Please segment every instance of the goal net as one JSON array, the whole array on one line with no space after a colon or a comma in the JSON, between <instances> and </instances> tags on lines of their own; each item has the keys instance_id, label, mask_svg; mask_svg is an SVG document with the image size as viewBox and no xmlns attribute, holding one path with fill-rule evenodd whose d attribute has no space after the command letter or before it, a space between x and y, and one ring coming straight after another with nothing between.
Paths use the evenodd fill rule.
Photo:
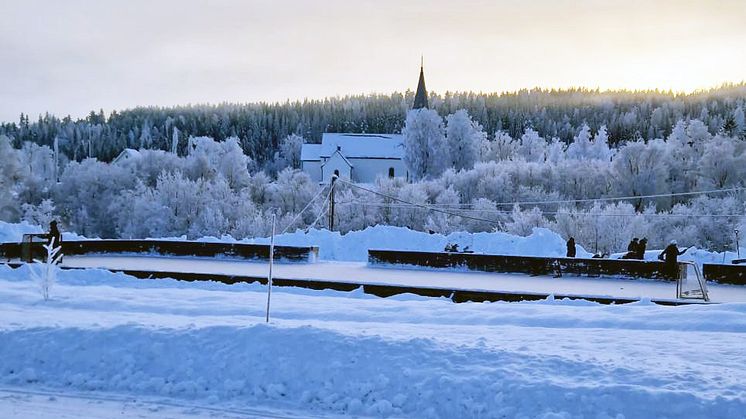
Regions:
<instances>
[{"instance_id":1,"label":"goal net","mask_svg":"<svg viewBox=\"0 0 746 419\"><path fill-rule=\"evenodd\" d=\"M682 299L701 299L705 301L709 301L709 297L707 288L706 281L702 276L697 265L691 262L682 262L681 272L677 281L677 298Z\"/></svg>"}]
</instances>

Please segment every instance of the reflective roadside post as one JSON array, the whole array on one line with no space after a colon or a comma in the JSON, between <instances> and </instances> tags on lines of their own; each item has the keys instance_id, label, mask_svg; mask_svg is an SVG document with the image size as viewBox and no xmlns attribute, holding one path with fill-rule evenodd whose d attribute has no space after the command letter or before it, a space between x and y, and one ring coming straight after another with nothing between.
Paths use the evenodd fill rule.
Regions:
<instances>
[{"instance_id":1,"label":"reflective roadside post","mask_svg":"<svg viewBox=\"0 0 746 419\"><path fill-rule=\"evenodd\" d=\"M266 313L266 322L269 323L270 303L271 299L272 279L273 258L274 248L275 225L276 217L274 213L272 216L272 228L270 241L269 258L268 288L267 300Z\"/></svg>"}]
</instances>

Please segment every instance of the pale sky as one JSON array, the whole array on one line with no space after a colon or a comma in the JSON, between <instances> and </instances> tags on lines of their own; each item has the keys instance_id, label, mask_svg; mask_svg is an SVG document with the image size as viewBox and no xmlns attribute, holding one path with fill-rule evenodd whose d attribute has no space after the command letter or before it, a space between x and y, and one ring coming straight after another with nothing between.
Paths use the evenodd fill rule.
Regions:
<instances>
[{"instance_id":1,"label":"pale sky","mask_svg":"<svg viewBox=\"0 0 746 419\"><path fill-rule=\"evenodd\" d=\"M386 93L416 88L421 53L424 57L427 86L432 91L512 91L520 88L573 86L638 89L656 88L686 91L746 80L746 1L742 0L646 0L505 0L483 1L431 0L163 0L0 0L0 121L16 121L21 111L34 117L43 112L80 117L92 109L117 110L143 105L176 105L194 103L277 101L363 93Z\"/></svg>"}]
</instances>

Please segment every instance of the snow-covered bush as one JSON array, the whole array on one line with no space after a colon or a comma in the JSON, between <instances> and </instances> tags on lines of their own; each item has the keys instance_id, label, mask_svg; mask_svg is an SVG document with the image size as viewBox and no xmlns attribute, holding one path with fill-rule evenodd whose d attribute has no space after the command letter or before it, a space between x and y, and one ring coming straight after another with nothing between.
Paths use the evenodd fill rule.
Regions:
<instances>
[{"instance_id":1,"label":"snow-covered bush","mask_svg":"<svg viewBox=\"0 0 746 419\"><path fill-rule=\"evenodd\" d=\"M63 256L60 245L56 243L53 237L50 242L42 246L46 251L46 256L44 261L34 259L34 263L29 266L32 278L38 285L43 298L46 302L50 297L50 291L56 281L57 273L59 269L58 265Z\"/></svg>"}]
</instances>

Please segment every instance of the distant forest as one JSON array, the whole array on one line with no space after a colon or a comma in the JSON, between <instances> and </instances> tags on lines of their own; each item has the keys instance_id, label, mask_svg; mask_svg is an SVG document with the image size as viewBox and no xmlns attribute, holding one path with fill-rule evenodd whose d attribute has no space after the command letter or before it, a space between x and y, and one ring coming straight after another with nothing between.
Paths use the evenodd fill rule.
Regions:
<instances>
[{"instance_id":1,"label":"distant forest","mask_svg":"<svg viewBox=\"0 0 746 419\"><path fill-rule=\"evenodd\" d=\"M17 149L26 141L51 147L57 136L60 152L78 162L89 156L105 162L112 160L125 148L170 150L176 137L180 154L185 152L188 137L208 136L220 141L235 136L244 151L260 168L271 161L282 139L291 134L298 134L308 142L319 142L323 132L399 133L413 100L413 91L384 95L362 95L277 103L198 105L167 107L143 107L113 112L107 117L103 110L91 113L85 118L76 120L46 114L33 121L29 115L20 115L19 121L0 124L0 133L9 136ZM443 116L464 108L473 119L481 124L490 139L500 130L518 139L528 127L546 139L557 138L568 145L586 123L594 134L602 125L606 126L610 145L637 140L650 140L667 137L678 120L700 119L712 134L721 133L744 139L744 112L746 101L746 84L740 83L688 94L659 91L604 91L584 89L554 90L533 89L507 93L462 93L430 94L430 107Z\"/></svg>"}]
</instances>

